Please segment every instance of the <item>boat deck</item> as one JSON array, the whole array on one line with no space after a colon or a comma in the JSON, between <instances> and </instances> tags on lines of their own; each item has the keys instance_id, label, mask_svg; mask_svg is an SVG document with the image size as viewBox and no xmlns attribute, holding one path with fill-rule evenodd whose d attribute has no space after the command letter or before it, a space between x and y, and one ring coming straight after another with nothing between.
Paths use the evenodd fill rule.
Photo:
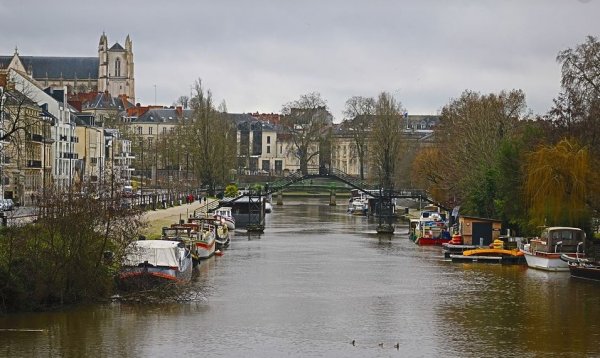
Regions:
<instances>
[{"instance_id":1,"label":"boat deck","mask_svg":"<svg viewBox=\"0 0 600 358\"><path fill-rule=\"evenodd\" d=\"M489 263L512 264L525 264L526 262L524 256L497 256L475 255L470 255L470 256L455 254L449 255L452 262L478 262Z\"/></svg>"},{"instance_id":2,"label":"boat deck","mask_svg":"<svg viewBox=\"0 0 600 358\"><path fill-rule=\"evenodd\" d=\"M480 248L479 246L475 245L457 245L446 243L445 242L442 246L445 259L450 259L452 254L453 255L461 255L464 251L476 249Z\"/></svg>"}]
</instances>

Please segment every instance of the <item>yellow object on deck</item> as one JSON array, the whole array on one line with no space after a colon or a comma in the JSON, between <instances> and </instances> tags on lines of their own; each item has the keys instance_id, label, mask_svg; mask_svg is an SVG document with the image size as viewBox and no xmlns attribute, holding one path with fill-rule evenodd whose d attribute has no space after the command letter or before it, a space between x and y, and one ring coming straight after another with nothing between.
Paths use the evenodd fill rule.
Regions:
<instances>
[{"instance_id":1,"label":"yellow object on deck","mask_svg":"<svg viewBox=\"0 0 600 358\"><path fill-rule=\"evenodd\" d=\"M463 254L465 256L472 256L476 255L480 256L483 255L502 255L517 256L521 256L525 255L521 252L517 250L511 250L491 248L482 248L480 249L476 249L464 251Z\"/></svg>"},{"instance_id":2,"label":"yellow object on deck","mask_svg":"<svg viewBox=\"0 0 600 358\"><path fill-rule=\"evenodd\" d=\"M496 249L503 249L504 247L504 242L501 240L496 239L493 243L493 248Z\"/></svg>"}]
</instances>

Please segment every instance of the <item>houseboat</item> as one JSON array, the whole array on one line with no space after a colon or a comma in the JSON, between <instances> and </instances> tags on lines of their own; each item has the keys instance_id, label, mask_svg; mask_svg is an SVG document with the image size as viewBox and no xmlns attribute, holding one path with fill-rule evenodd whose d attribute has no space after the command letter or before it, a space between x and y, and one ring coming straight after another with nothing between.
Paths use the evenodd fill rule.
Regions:
<instances>
[{"instance_id":1,"label":"houseboat","mask_svg":"<svg viewBox=\"0 0 600 358\"><path fill-rule=\"evenodd\" d=\"M192 271L192 258L190 252L181 241L155 240L138 240L129 245L119 273L117 277L117 284L120 289L125 291L136 290L144 290L154 288L169 283L182 283L191 281Z\"/></svg>"}]
</instances>

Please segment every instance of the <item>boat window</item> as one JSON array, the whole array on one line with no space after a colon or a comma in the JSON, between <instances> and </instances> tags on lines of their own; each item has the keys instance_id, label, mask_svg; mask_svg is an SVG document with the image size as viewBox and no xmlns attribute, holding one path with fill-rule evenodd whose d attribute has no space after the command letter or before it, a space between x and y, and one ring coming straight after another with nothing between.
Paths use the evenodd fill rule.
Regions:
<instances>
[{"instance_id":1,"label":"boat window","mask_svg":"<svg viewBox=\"0 0 600 358\"><path fill-rule=\"evenodd\" d=\"M428 218L429 217L429 213L427 212L423 212L422 215L423 218Z\"/></svg>"}]
</instances>

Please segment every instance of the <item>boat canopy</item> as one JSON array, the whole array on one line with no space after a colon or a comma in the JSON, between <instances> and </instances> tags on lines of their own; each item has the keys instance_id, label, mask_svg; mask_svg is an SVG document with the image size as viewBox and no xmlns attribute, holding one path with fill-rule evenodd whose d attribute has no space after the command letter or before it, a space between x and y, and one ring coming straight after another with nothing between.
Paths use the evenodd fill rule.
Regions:
<instances>
[{"instance_id":1,"label":"boat canopy","mask_svg":"<svg viewBox=\"0 0 600 358\"><path fill-rule=\"evenodd\" d=\"M127 250L129 250L124 259L123 264L125 266L137 266L146 262L151 265L158 266L179 267L180 248L180 244L178 241L156 240L140 240L132 243Z\"/></svg>"}]
</instances>

